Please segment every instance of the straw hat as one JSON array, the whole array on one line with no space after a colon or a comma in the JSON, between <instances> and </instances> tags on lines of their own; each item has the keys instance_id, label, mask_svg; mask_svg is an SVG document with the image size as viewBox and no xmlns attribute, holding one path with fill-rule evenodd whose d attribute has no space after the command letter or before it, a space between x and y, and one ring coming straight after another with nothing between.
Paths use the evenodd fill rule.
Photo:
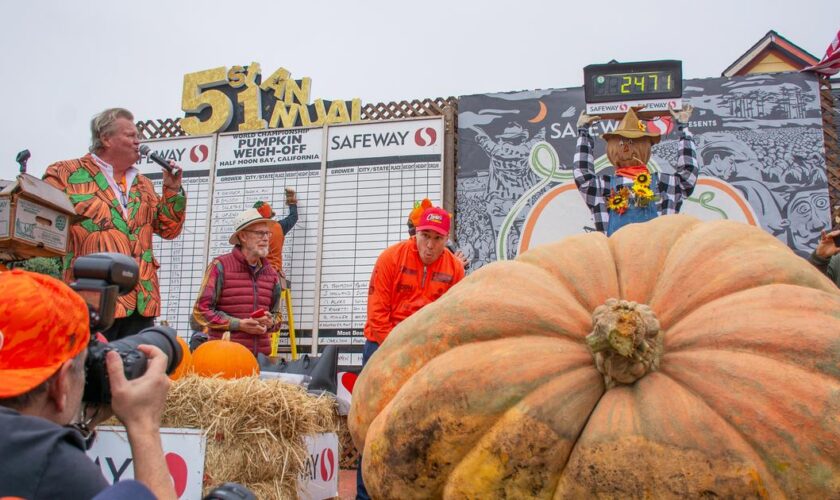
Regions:
<instances>
[{"instance_id":1,"label":"straw hat","mask_svg":"<svg viewBox=\"0 0 840 500\"><path fill-rule=\"evenodd\" d=\"M602 134L602 137L607 140L613 137L622 137L632 139L647 137L651 139L651 145L657 144L662 137L656 133L648 132L644 122L640 121L632 107L627 112L619 124L615 131Z\"/></svg>"},{"instance_id":2,"label":"straw hat","mask_svg":"<svg viewBox=\"0 0 840 500\"><path fill-rule=\"evenodd\" d=\"M240 244L238 236L238 232L254 224L262 222L267 222L278 223L273 219L265 217L257 208L250 208L238 214L234 220L234 230L229 239L229 244L236 245Z\"/></svg>"}]
</instances>

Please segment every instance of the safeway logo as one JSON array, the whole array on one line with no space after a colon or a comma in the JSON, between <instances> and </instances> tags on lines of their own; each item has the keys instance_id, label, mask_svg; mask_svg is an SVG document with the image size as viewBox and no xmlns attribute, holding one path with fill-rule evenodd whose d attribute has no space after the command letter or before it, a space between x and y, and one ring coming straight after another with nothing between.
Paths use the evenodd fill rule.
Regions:
<instances>
[{"instance_id":1,"label":"safeway logo","mask_svg":"<svg viewBox=\"0 0 840 500\"><path fill-rule=\"evenodd\" d=\"M335 457L332 448L326 448L321 452L320 469L321 480L326 482L332 480L335 474Z\"/></svg>"},{"instance_id":2,"label":"safeway logo","mask_svg":"<svg viewBox=\"0 0 840 500\"><path fill-rule=\"evenodd\" d=\"M190 160L194 163L199 163L203 162L208 159L209 153L209 149L206 145L203 144L194 146L190 150Z\"/></svg>"},{"instance_id":3,"label":"safeway logo","mask_svg":"<svg viewBox=\"0 0 840 500\"><path fill-rule=\"evenodd\" d=\"M419 146L430 146L436 143L437 135L436 130L430 127L421 128L416 131L414 136L415 142Z\"/></svg>"},{"instance_id":4,"label":"safeway logo","mask_svg":"<svg viewBox=\"0 0 840 500\"><path fill-rule=\"evenodd\" d=\"M188 467L183 457L173 452L165 454L165 459L170 473L177 496L181 497L186 489L188 476Z\"/></svg>"}]
</instances>

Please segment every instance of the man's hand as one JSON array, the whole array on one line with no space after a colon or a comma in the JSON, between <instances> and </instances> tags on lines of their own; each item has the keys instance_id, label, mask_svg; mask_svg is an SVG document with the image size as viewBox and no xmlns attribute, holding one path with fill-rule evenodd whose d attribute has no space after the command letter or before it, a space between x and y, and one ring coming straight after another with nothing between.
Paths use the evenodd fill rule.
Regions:
<instances>
[{"instance_id":1,"label":"man's hand","mask_svg":"<svg viewBox=\"0 0 840 500\"><path fill-rule=\"evenodd\" d=\"M159 348L148 345L141 345L136 348L147 356L148 362L146 371L141 377L131 380L125 378L122 359L116 352L110 351L106 353L106 361L112 397L111 408L126 428L134 466L134 477L148 487L159 500L173 500L177 498L173 482L169 473L160 438L160 425L170 381L165 371L168 361L167 357Z\"/></svg>"},{"instance_id":2,"label":"man's hand","mask_svg":"<svg viewBox=\"0 0 840 500\"><path fill-rule=\"evenodd\" d=\"M592 116L588 115L585 111L582 111L577 121L577 128L588 128L592 124L600 120L602 118L599 116Z\"/></svg>"},{"instance_id":3,"label":"man's hand","mask_svg":"<svg viewBox=\"0 0 840 500\"><path fill-rule=\"evenodd\" d=\"M125 378L122 359L115 351L109 351L106 355L106 361L112 397L111 407L114 413L129 431L136 428L142 431L155 431L159 430L161 418L166 400L166 396L170 385L170 381L165 371L168 363L167 357L159 348L148 345L141 345L137 348L148 357L148 363L146 371L141 377L131 380Z\"/></svg>"},{"instance_id":4,"label":"man's hand","mask_svg":"<svg viewBox=\"0 0 840 500\"><path fill-rule=\"evenodd\" d=\"M172 160L170 160L169 163L172 168L171 172L165 169L163 171L163 182L164 186L170 189L175 190L179 190L181 186L182 176L183 172L181 168Z\"/></svg>"},{"instance_id":5,"label":"man's hand","mask_svg":"<svg viewBox=\"0 0 840 500\"><path fill-rule=\"evenodd\" d=\"M692 105L688 104L684 105L681 110L677 111L670 104L668 109L674 120L683 125L687 124L689 120L694 109Z\"/></svg>"},{"instance_id":6,"label":"man's hand","mask_svg":"<svg viewBox=\"0 0 840 500\"><path fill-rule=\"evenodd\" d=\"M463 252L459 249L454 254L455 258L459 261L461 262L462 266L466 268L469 263L468 259L467 258Z\"/></svg>"},{"instance_id":7,"label":"man's hand","mask_svg":"<svg viewBox=\"0 0 840 500\"><path fill-rule=\"evenodd\" d=\"M295 205L299 202L298 201L296 197L296 193L294 189L292 188L286 187L285 190L286 201L286 205Z\"/></svg>"},{"instance_id":8,"label":"man's hand","mask_svg":"<svg viewBox=\"0 0 840 500\"><path fill-rule=\"evenodd\" d=\"M255 318L259 324L260 325L267 329L273 326L273 315L268 313L267 313L262 316L258 318Z\"/></svg>"},{"instance_id":9,"label":"man's hand","mask_svg":"<svg viewBox=\"0 0 840 500\"><path fill-rule=\"evenodd\" d=\"M834 241L834 237L840 236L840 229L829 232L822 231L820 240L815 250L815 254L819 257L826 260L839 253L840 253L840 247L837 246Z\"/></svg>"},{"instance_id":10,"label":"man's hand","mask_svg":"<svg viewBox=\"0 0 840 500\"><path fill-rule=\"evenodd\" d=\"M248 318L240 320L239 325L239 330L249 334L256 335L260 335L265 334L267 330L265 325L261 324L260 319ZM264 318L268 317L267 314ZM271 321L269 317L269 322Z\"/></svg>"}]
</instances>

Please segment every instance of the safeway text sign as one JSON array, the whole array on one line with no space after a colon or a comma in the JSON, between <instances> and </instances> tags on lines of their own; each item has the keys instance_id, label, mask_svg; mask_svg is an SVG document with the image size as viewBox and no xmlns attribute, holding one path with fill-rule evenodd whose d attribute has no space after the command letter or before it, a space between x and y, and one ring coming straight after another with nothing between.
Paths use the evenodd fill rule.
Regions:
<instances>
[{"instance_id":1,"label":"safeway text sign","mask_svg":"<svg viewBox=\"0 0 840 500\"><path fill-rule=\"evenodd\" d=\"M338 439L336 433L324 433L304 437L309 453L299 479L298 486L298 495L301 500L319 500L338 497L338 480L339 470Z\"/></svg>"},{"instance_id":2,"label":"safeway text sign","mask_svg":"<svg viewBox=\"0 0 840 500\"><path fill-rule=\"evenodd\" d=\"M201 430L197 429L165 428L161 430L161 440L168 468L173 481L178 498L188 500L201 499L206 439ZM97 431L97 438L92 448L87 452L90 458L101 468L103 475L110 484L127 479L134 479L133 461L125 427L98 426Z\"/></svg>"}]
</instances>

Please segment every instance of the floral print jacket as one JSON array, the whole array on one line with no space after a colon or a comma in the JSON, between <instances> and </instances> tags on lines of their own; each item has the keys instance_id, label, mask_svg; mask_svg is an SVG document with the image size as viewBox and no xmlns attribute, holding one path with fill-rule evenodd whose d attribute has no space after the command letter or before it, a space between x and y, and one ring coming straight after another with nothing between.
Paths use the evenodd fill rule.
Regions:
<instances>
[{"instance_id":1,"label":"floral print jacket","mask_svg":"<svg viewBox=\"0 0 840 500\"><path fill-rule=\"evenodd\" d=\"M44 176L44 180L67 194L80 218L70 228L69 252L63 260L64 278L68 283L73 280L72 265L76 257L98 252L116 252L132 256L139 264L139 282L133 291L118 298L115 318L126 317L136 313L146 317L159 316L161 307L157 270L159 265L152 252L152 233L156 234L165 239L174 239L180 234L185 219L186 197L183 190L176 191L164 186L162 197L155 192L152 182L147 177L137 174L129 189L125 212L103 173L90 154L79 159L58 162L49 166Z\"/></svg>"}]
</instances>

